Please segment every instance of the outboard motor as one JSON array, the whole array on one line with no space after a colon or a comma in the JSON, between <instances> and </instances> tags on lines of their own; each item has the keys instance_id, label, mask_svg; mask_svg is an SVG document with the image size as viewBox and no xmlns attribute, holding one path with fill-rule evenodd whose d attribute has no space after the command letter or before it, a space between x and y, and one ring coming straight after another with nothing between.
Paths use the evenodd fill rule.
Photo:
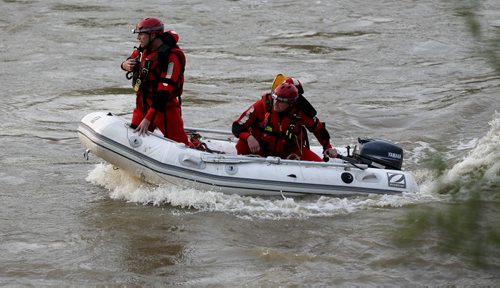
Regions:
<instances>
[{"instance_id":1,"label":"outboard motor","mask_svg":"<svg viewBox=\"0 0 500 288\"><path fill-rule=\"evenodd\" d=\"M403 159L403 149L395 144L385 140L377 139L362 139L358 138L359 143L355 148L353 153L355 158L361 163L369 165L369 167L386 169L401 170Z\"/></svg>"}]
</instances>

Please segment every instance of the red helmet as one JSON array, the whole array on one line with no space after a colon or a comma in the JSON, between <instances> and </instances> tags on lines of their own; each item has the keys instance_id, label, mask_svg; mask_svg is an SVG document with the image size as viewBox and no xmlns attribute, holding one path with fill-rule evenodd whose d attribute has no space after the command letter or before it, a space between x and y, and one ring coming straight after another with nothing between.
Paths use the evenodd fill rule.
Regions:
<instances>
[{"instance_id":1,"label":"red helmet","mask_svg":"<svg viewBox=\"0 0 500 288\"><path fill-rule=\"evenodd\" d=\"M284 102L293 103L297 100L299 95L298 92L297 88L293 84L285 82L281 84L275 89L273 95L272 93L272 98L279 101Z\"/></svg>"},{"instance_id":2,"label":"red helmet","mask_svg":"<svg viewBox=\"0 0 500 288\"><path fill-rule=\"evenodd\" d=\"M297 88L299 95L302 95L304 92L302 85L300 81L294 78L290 77L289 77L283 82L292 84Z\"/></svg>"},{"instance_id":3,"label":"red helmet","mask_svg":"<svg viewBox=\"0 0 500 288\"><path fill-rule=\"evenodd\" d=\"M134 33L147 33L156 34L154 33L162 34L164 31L164 27L163 23L159 20L155 18L146 18L144 19L139 21L136 26L132 31Z\"/></svg>"}]
</instances>

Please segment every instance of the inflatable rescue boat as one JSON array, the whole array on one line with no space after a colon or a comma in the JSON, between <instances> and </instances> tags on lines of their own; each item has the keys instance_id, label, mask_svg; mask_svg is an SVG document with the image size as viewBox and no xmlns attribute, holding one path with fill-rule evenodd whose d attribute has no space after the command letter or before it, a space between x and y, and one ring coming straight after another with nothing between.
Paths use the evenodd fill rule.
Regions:
<instances>
[{"instance_id":1,"label":"inflatable rescue boat","mask_svg":"<svg viewBox=\"0 0 500 288\"><path fill-rule=\"evenodd\" d=\"M187 134L202 133L215 136L209 137L204 135L201 140L204 150L190 148L183 144L172 141L157 133L151 133L146 136L140 136L131 129L126 119L106 112L94 112L84 116L78 128L79 138L86 150L86 158L90 152L105 161L138 177L144 181L155 184L172 184L195 189L245 195L283 195L287 196L314 195L345 196L375 194L392 194L413 193L418 191L418 186L411 173L401 170L403 159L403 149L389 141L374 139L359 140L352 150L348 147L337 149L340 159L330 159L326 162L316 162L282 159L278 157L257 157L237 155L235 149L236 139L227 131L196 128L186 128ZM313 151L321 155L322 147L311 147Z\"/></svg>"}]
</instances>

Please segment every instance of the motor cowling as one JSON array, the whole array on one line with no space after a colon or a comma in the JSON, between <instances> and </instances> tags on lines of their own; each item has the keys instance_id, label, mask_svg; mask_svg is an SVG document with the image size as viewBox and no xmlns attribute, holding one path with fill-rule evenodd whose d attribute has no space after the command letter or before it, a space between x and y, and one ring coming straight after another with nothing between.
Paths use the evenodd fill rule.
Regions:
<instances>
[{"instance_id":1,"label":"motor cowling","mask_svg":"<svg viewBox=\"0 0 500 288\"><path fill-rule=\"evenodd\" d=\"M357 144L353 154L356 159L361 163L369 165L369 167L386 169L401 170L403 159L403 149L397 145L393 143L386 140L378 139L358 139L359 144Z\"/></svg>"}]
</instances>

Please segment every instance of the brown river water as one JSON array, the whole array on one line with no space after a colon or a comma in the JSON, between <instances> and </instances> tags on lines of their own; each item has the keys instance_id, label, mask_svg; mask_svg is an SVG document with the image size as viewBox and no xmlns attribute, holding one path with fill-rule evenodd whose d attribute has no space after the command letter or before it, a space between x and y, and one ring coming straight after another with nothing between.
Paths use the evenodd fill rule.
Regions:
<instances>
[{"instance_id":1,"label":"brown river water","mask_svg":"<svg viewBox=\"0 0 500 288\"><path fill-rule=\"evenodd\" d=\"M474 40L453 1L424 0L380 1L252 1L248 0L184 1L150 1L4 0L0 2L1 93L0 212L0 286L67 286L298 287L361 286L494 286L500 284L499 253L490 255L492 268L478 268L462 256L440 253L436 232L413 246L401 248L391 240L401 230L401 222L412 209L441 209L453 204L447 195L438 192L453 184L487 194L499 188L500 162L499 78L481 52L483 45ZM380 195L348 198L311 197L297 198L244 197L189 189L166 184L159 187L148 185L92 156L86 161L76 131L82 116L101 109L129 118L136 98L119 65L137 44L131 30L137 21L148 16L158 17L178 33L187 58L183 114L186 126L229 130L233 120L268 88L277 72L301 79L307 96L327 126L337 146L351 144L359 137L380 137L396 142L405 148L404 170L412 171L421 186L419 194L397 196ZM480 20L486 36L500 30L500 8L496 0L481 1ZM442 176L436 176L437 166L426 160L440 154L446 169ZM498 204L484 221L499 222Z\"/></svg>"}]
</instances>

